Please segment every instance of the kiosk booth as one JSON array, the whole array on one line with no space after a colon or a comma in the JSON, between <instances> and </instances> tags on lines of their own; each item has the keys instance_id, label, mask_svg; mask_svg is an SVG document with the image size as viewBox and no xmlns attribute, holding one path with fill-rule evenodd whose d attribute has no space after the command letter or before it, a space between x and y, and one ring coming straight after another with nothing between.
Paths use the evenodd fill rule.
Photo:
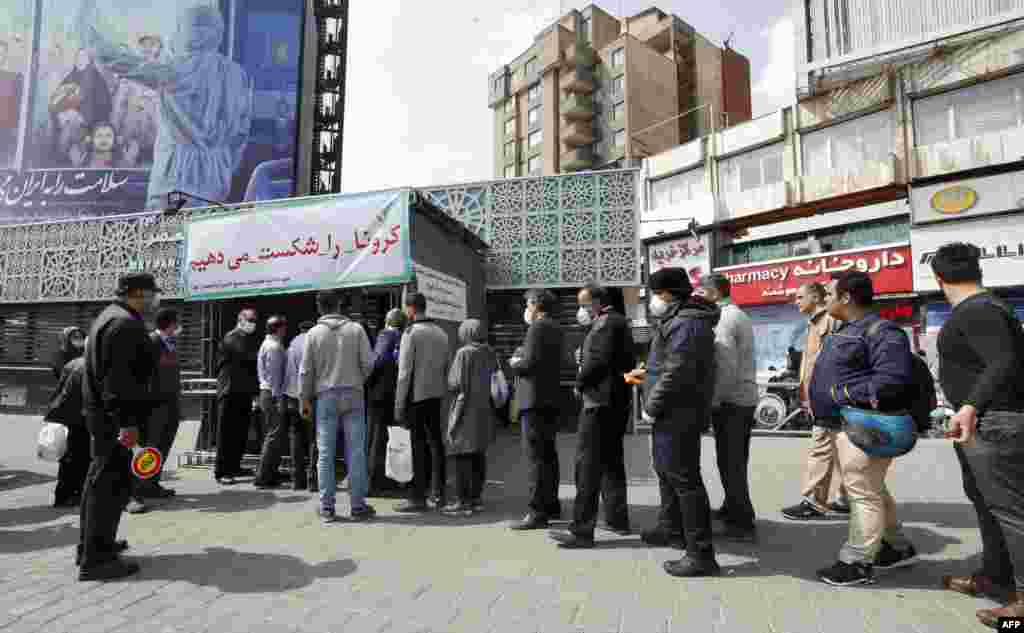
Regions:
<instances>
[{"instance_id":1,"label":"kiosk booth","mask_svg":"<svg viewBox=\"0 0 1024 633\"><path fill-rule=\"evenodd\" d=\"M224 335L235 327L237 314L245 307L258 310L260 323L256 335L261 338L267 317L277 314L287 317L290 337L297 335L299 322L317 320L316 291L330 288L347 290L348 316L362 324L373 342L389 309L401 306L403 294L414 291L425 293L428 303L427 316L437 320L450 336L452 355L458 347L457 331L460 321L472 317L487 321L485 293L485 242L461 223L444 213L415 189L400 189L379 192L298 198L195 216L185 224L179 281L185 301L199 303L203 316L202 352L204 380L191 382L204 393L197 450L204 453L213 447L217 423L214 403L217 349ZM250 447L258 446L259 436L250 437Z\"/></svg>"}]
</instances>

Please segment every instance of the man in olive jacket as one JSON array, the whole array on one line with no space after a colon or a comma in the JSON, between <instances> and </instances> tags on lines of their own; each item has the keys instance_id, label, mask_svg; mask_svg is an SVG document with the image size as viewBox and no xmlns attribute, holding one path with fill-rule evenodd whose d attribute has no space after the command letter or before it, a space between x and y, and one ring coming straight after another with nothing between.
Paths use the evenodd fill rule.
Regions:
<instances>
[{"instance_id":1,"label":"man in olive jacket","mask_svg":"<svg viewBox=\"0 0 1024 633\"><path fill-rule=\"evenodd\" d=\"M582 400L578 429L575 478L577 491L573 520L567 531L551 535L564 548L588 548L594 546L594 532L598 510L599 500L603 500L607 528L621 535L629 534L626 475L623 444L630 408L629 389L622 376L633 368L632 339L625 316L613 308L609 289L591 283L578 293L577 323L589 329L581 350L581 361L577 379L577 390Z\"/></svg>"},{"instance_id":2,"label":"man in olive jacket","mask_svg":"<svg viewBox=\"0 0 1024 633\"><path fill-rule=\"evenodd\" d=\"M713 550L709 500L700 470L701 433L707 427L715 383L715 329L721 312L715 305L693 295L688 273L682 268L664 268L652 274L648 282L653 297L649 308L659 324L654 328L646 370L638 370L635 375L644 377L645 404L643 418L653 426L653 459L661 494L661 506L657 528L643 533L642 540L650 545L685 544L687 555L679 561L668 561L663 565L668 574L680 577L704 576L719 573Z\"/></svg>"},{"instance_id":3,"label":"man in olive jacket","mask_svg":"<svg viewBox=\"0 0 1024 633\"><path fill-rule=\"evenodd\" d=\"M524 319L528 327L522 351L510 360L510 369L519 379L516 394L527 457L530 492L529 512L522 521L512 525L512 529L527 530L547 528L550 519L560 519L561 513L558 490L560 472L556 440L562 396L560 388L560 376L562 361L563 332L554 315L557 304L557 297L548 290L528 292Z\"/></svg>"},{"instance_id":4,"label":"man in olive jacket","mask_svg":"<svg viewBox=\"0 0 1024 633\"><path fill-rule=\"evenodd\" d=\"M154 312L159 300L159 290L152 275L143 272L123 275L118 282L117 300L103 311L92 324L86 346L83 397L87 426L91 435L92 461L87 475L81 508L80 537L76 560L80 566L79 580L110 580L132 575L140 569L137 564L121 560L119 555L128 545L115 539L122 512L128 501L132 487L132 448L138 444L139 430L145 426L154 404L149 387L154 370L153 348L142 315Z\"/></svg>"}]
</instances>

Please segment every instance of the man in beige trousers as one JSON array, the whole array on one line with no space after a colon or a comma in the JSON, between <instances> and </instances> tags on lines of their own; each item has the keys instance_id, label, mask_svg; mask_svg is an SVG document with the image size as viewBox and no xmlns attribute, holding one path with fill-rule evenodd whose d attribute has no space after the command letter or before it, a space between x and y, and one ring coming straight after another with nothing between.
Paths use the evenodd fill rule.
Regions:
<instances>
[{"instance_id":1,"label":"man in beige trousers","mask_svg":"<svg viewBox=\"0 0 1024 633\"><path fill-rule=\"evenodd\" d=\"M812 429L811 444L808 453L801 494L804 499L796 505L782 509L782 515L791 520L814 520L849 516L850 511L840 472L835 440L837 432L815 424ZM809 318L806 346L802 356L799 378L801 402L808 411L808 388L812 372L820 350L823 338L835 328L835 320L825 310L825 288L819 283L813 282L800 286L796 296L796 304L800 312ZM839 481L836 497L831 503L828 499L834 477Z\"/></svg>"}]
</instances>

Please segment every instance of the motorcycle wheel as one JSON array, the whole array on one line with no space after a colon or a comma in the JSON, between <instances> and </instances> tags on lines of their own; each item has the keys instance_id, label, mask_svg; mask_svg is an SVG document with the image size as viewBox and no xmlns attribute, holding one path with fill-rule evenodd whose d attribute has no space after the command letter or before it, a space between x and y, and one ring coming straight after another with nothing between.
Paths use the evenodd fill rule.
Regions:
<instances>
[{"instance_id":1,"label":"motorcycle wheel","mask_svg":"<svg viewBox=\"0 0 1024 633\"><path fill-rule=\"evenodd\" d=\"M756 427L762 429L774 429L778 427L786 417L787 411L787 407L783 399L774 394L768 393L761 396L759 400L754 412L754 419Z\"/></svg>"}]
</instances>

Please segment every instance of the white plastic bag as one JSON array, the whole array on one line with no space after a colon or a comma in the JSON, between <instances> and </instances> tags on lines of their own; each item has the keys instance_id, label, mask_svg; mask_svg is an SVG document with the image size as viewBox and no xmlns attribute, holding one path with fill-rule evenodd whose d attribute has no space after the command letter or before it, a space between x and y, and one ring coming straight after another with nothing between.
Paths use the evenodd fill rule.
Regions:
<instances>
[{"instance_id":1,"label":"white plastic bag","mask_svg":"<svg viewBox=\"0 0 1024 633\"><path fill-rule=\"evenodd\" d=\"M388 478L400 483L405 483L411 481L413 477L413 471L411 439L409 430L396 426L390 426L385 467L385 473Z\"/></svg>"},{"instance_id":2,"label":"white plastic bag","mask_svg":"<svg viewBox=\"0 0 1024 633\"><path fill-rule=\"evenodd\" d=\"M492 404L495 409L502 409L508 401L511 391L507 380L501 367L491 374L491 394Z\"/></svg>"},{"instance_id":3,"label":"white plastic bag","mask_svg":"<svg viewBox=\"0 0 1024 633\"><path fill-rule=\"evenodd\" d=\"M59 461L66 453L68 445L68 428L63 425L51 422L46 422L40 430L38 437L37 450L37 458L48 461Z\"/></svg>"}]
</instances>

